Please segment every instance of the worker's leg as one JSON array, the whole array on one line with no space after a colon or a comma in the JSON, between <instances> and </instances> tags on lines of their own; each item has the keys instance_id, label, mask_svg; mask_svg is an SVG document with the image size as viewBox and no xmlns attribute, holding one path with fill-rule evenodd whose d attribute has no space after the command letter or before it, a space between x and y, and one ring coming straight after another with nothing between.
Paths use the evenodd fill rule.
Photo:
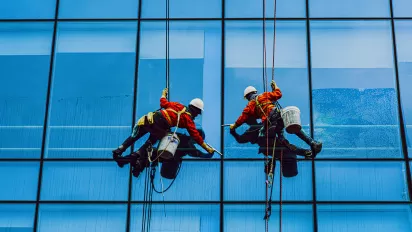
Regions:
<instances>
[{"instance_id":1,"label":"worker's leg","mask_svg":"<svg viewBox=\"0 0 412 232\"><path fill-rule=\"evenodd\" d=\"M145 126L139 126L137 124L133 130L134 133L129 137L116 149L112 151L113 155L113 158L117 163L119 167L123 167L125 165L125 161L121 159L123 151L124 152L128 148L135 142L142 137L148 132Z\"/></svg>"},{"instance_id":2,"label":"worker's leg","mask_svg":"<svg viewBox=\"0 0 412 232\"><path fill-rule=\"evenodd\" d=\"M306 149L302 148L290 143L289 142L287 139L283 139L281 142L282 146L283 146L288 150L295 154L300 156L304 156L306 158L312 158L312 151L310 149ZM286 152L288 152L287 150Z\"/></svg>"},{"instance_id":3,"label":"worker's leg","mask_svg":"<svg viewBox=\"0 0 412 232\"><path fill-rule=\"evenodd\" d=\"M316 141L308 135L302 130L301 130L297 133L296 134L297 136L310 146L314 153L314 157L315 156L322 150L322 143L317 141Z\"/></svg>"}]
</instances>

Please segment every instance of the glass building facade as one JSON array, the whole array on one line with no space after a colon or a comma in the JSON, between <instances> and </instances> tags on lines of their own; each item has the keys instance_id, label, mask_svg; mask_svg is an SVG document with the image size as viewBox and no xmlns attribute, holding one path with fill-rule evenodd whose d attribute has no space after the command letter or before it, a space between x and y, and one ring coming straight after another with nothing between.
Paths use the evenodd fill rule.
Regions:
<instances>
[{"instance_id":1,"label":"glass building facade","mask_svg":"<svg viewBox=\"0 0 412 232\"><path fill-rule=\"evenodd\" d=\"M192 98L199 97L205 101L205 112L195 122L206 131L206 141L223 152L223 158L215 153L212 159L186 158L174 184L167 193L153 195L151 231L220 231L247 232L264 230L265 188L264 157L257 154L257 146L237 143L222 124L233 123L247 104L242 95L245 86L254 85L261 92L264 88L264 61L269 80L272 74L273 34L276 33L275 47L274 76L283 93L280 105L300 107L303 129L324 143L322 152L313 160L298 160L299 175L292 178L282 178L282 205L279 192L280 178L278 164L275 173L272 213L268 231L278 231L281 217L282 231L295 232L363 231L386 232L412 232L412 187L411 178L412 142L412 0L278 0L276 4L276 23L274 23L274 0L266 0L264 25L262 1L242 0L171 0L170 5L170 70L169 83L171 100L187 104ZM102 232L125 231L141 231L144 205L144 175L134 179L128 167L120 168L113 162L111 153L131 132L133 123L145 113L158 109L161 92L166 85L166 0L8 0L0 4L0 231L95 231ZM287 134L291 142L304 147L308 147L295 136ZM266 37L266 62L264 58L263 41ZM154 184L161 186L158 174ZM163 179L166 186L171 182Z\"/></svg>"}]
</instances>

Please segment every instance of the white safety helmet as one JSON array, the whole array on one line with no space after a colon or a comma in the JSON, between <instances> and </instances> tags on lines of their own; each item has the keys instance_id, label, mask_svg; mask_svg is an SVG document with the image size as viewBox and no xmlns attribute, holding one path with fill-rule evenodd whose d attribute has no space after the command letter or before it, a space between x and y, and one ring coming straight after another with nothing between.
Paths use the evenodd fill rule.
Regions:
<instances>
[{"instance_id":1,"label":"white safety helmet","mask_svg":"<svg viewBox=\"0 0 412 232\"><path fill-rule=\"evenodd\" d=\"M202 100L198 98L194 98L196 99L191 100L189 104L190 105L191 105L201 110L202 112L204 109L204 104Z\"/></svg>"},{"instance_id":2,"label":"white safety helmet","mask_svg":"<svg viewBox=\"0 0 412 232\"><path fill-rule=\"evenodd\" d=\"M246 99L246 97L249 93L256 92L257 92L256 88L252 86L249 86L245 88L244 92L244 96Z\"/></svg>"}]
</instances>

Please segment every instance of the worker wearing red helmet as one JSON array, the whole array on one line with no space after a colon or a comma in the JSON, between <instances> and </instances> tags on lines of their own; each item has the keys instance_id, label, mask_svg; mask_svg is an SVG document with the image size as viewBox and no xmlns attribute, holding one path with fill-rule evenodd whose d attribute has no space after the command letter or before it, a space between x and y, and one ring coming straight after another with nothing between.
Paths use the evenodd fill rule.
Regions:
<instances>
[{"instance_id":1,"label":"worker wearing red helmet","mask_svg":"<svg viewBox=\"0 0 412 232\"><path fill-rule=\"evenodd\" d=\"M167 87L162 91L162 95L160 99L160 106L164 109L154 112L149 112L148 114L141 117L136 124L133 129L132 135L125 140L117 149L113 150L113 158L116 162L121 157L123 152L135 142L149 132L150 134L149 138L142 148L148 147L167 135L171 127L175 127L184 128L188 131L190 136L204 149L210 154L214 154L214 149L206 144L196 128L194 120L199 114L201 114L204 108L204 104L202 100L198 98L192 100L186 108L182 103L174 102L169 102L166 98L168 91Z\"/></svg>"},{"instance_id":2,"label":"worker wearing red helmet","mask_svg":"<svg viewBox=\"0 0 412 232\"><path fill-rule=\"evenodd\" d=\"M283 123L279 109L275 106L274 102L278 101L282 97L282 93L280 89L276 84L276 82L272 80L271 84L272 92L265 92L261 94L258 94L256 89L252 86L248 86L244 91L244 98L248 100L248 104L244 109L242 113L235 123L230 125L230 130L234 130L241 125L246 122L250 118L261 119L263 125L262 132L268 131L268 136L273 137L281 131L284 127ZM316 141L309 136L301 129L301 130L296 133L295 134L306 143L312 147L310 148L314 151L314 156L321 151L322 147L322 143ZM269 123L269 128L267 127Z\"/></svg>"}]
</instances>

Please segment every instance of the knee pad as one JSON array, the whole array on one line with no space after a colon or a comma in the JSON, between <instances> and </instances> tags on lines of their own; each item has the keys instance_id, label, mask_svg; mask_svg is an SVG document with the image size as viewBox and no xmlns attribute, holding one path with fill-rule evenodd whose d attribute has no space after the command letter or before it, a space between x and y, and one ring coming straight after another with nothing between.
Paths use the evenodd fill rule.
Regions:
<instances>
[{"instance_id":1,"label":"knee pad","mask_svg":"<svg viewBox=\"0 0 412 232\"><path fill-rule=\"evenodd\" d=\"M282 173L284 177L293 177L298 175L297 159L283 159L282 162Z\"/></svg>"}]
</instances>

